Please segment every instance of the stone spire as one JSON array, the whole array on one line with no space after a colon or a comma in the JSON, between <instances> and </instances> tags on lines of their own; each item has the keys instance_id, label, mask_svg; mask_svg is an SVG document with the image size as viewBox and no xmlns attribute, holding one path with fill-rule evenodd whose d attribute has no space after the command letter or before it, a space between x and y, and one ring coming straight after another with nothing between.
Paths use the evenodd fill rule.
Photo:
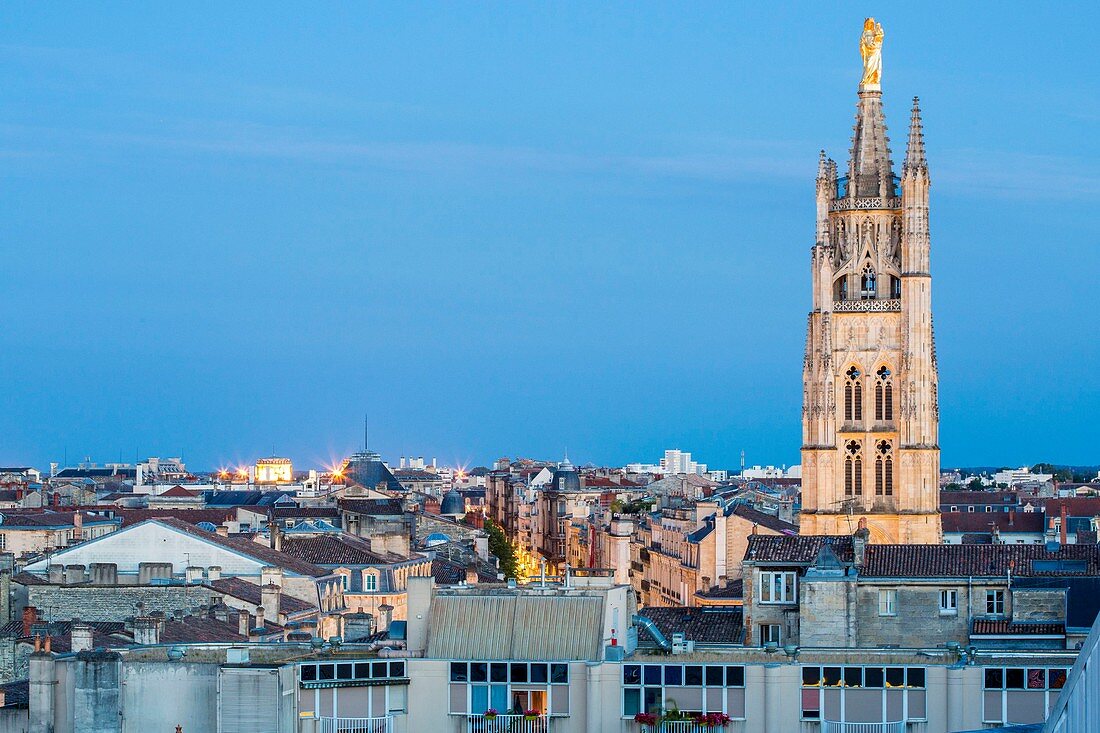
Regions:
<instances>
[{"instance_id":1,"label":"stone spire","mask_svg":"<svg viewBox=\"0 0 1100 733\"><path fill-rule=\"evenodd\" d=\"M894 195L893 175L888 138L880 91L860 90L849 168L848 195L852 197L885 197Z\"/></svg>"},{"instance_id":2,"label":"stone spire","mask_svg":"<svg viewBox=\"0 0 1100 733\"><path fill-rule=\"evenodd\" d=\"M906 174L910 172L927 171L927 163L924 144L921 114L918 97L914 97L907 144L907 150L902 172Z\"/></svg>"}]
</instances>

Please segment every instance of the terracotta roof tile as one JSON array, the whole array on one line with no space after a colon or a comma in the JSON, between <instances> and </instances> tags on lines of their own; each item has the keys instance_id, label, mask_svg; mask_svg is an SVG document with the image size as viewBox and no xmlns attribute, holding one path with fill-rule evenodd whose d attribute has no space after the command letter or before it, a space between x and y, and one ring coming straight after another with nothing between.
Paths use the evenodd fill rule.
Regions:
<instances>
[{"instance_id":1,"label":"terracotta roof tile","mask_svg":"<svg viewBox=\"0 0 1100 733\"><path fill-rule=\"evenodd\" d=\"M984 545L968 544L964 545L868 545L860 575L874 577L990 577L1007 576L1010 570L1015 577L1039 576L1088 575L1100 575L1100 545L1067 545L1054 552L1039 544L1012 544Z\"/></svg>"},{"instance_id":2,"label":"terracotta roof tile","mask_svg":"<svg viewBox=\"0 0 1100 733\"><path fill-rule=\"evenodd\" d=\"M853 563L852 537L848 535L822 536L786 536L752 535L749 539L744 560L759 563L811 563L827 540L831 541L833 551L842 562Z\"/></svg>"},{"instance_id":3,"label":"terracotta roof tile","mask_svg":"<svg viewBox=\"0 0 1100 733\"><path fill-rule=\"evenodd\" d=\"M670 639L673 633L684 633L686 639L705 644L739 644L743 643L744 627L743 615L741 609L692 607L645 607L640 610L638 614L652 620L665 636ZM641 633L639 639L645 639L648 635Z\"/></svg>"},{"instance_id":4,"label":"terracotta roof tile","mask_svg":"<svg viewBox=\"0 0 1100 733\"><path fill-rule=\"evenodd\" d=\"M1020 623L1011 621L1007 619L993 619L989 620L977 619L972 622L972 633L977 635L1065 635L1065 625L1060 623Z\"/></svg>"}]
</instances>

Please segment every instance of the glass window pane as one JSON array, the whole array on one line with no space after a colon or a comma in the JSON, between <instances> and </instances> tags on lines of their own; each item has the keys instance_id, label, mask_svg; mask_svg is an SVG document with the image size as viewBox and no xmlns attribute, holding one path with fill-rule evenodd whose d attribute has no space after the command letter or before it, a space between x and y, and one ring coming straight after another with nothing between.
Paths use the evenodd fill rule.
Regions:
<instances>
[{"instance_id":1,"label":"glass window pane","mask_svg":"<svg viewBox=\"0 0 1100 733\"><path fill-rule=\"evenodd\" d=\"M862 677L863 668L857 667L844 667L844 683L846 687L862 687L863 682Z\"/></svg>"},{"instance_id":2,"label":"glass window pane","mask_svg":"<svg viewBox=\"0 0 1100 733\"><path fill-rule=\"evenodd\" d=\"M644 670L644 683L647 685L658 685L662 684L662 667L659 665L645 665Z\"/></svg>"},{"instance_id":3,"label":"glass window pane","mask_svg":"<svg viewBox=\"0 0 1100 733\"><path fill-rule=\"evenodd\" d=\"M885 669L886 686L891 688L904 687L904 668L894 667Z\"/></svg>"},{"instance_id":4,"label":"glass window pane","mask_svg":"<svg viewBox=\"0 0 1100 733\"><path fill-rule=\"evenodd\" d=\"M528 680L528 673L527 664L523 663L513 663L510 665L511 669L511 682L516 683L526 683Z\"/></svg>"},{"instance_id":5,"label":"glass window pane","mask_svg":"<svg viewBox=\"0 0 1100 733\"><path fill-rule=\"evenodd\" d=\"M841 675L841 667L825 667L823 670L823 686L835 687L840 685Z\"/></svg>"},{"instance_id":6,"label":"glass window pane","mask_svg":"<svg viewBox=\"0 0 1100 733\"><path fill-rule=\"evenodd\" d=\"M372 665L372 677L377 679L386 678L388 675L388 666L386 662L374 662Z\"/></svg>"},{"instance_id":7,"label":"glass window pane","mask_svg":"<svg viewBox=\"0 0 1100 733\"><path fill-rule=\"evenodd\" d=\"M644 689L644 702L645 712L661 712L663 707L662 688L658 687L648 687Z\"/></svg>"},{"instance_id":8,"label":"glass window pane","mask_svg":"<svg viewBox=\"0 0 1100 733\"><path fill-rule=\"evenodd\" d=\"M624 685L639 685L641 682L641 665L628 665L623 666L623 681Z\"/></svg>"},{"instance_id":9,"label":"glass window pane","mask_svg":"<svg viewBox=\"0 0 1100 733\"><path fill-rule=\"evenodd\" d=\"M450 667L450 682L464 682L468 681L467 664L463 662L451 662Z\"/></svg>"},{"instance_id":10,"label":"glass window pane","mask_svg":"<svg viewBox=\"0 0 1100 733\"><path fill-rule=\"evenodd\" d=\"M508 685L490 685L490 706L499 711L503 711L507 710L508 702Z\"/></svg>"},{"instance_id":11,"label":"glass window pane","mask_svg":"<svg viewBox=\"0 0 1100 733\"><path fill-rule=\"evenodd\" d=\"M300 669L300 677L302 681L312 681L317 679L317 665L302 665Z\"/></svg>"},{"instance_id":12,"label":"glass window pane","mask_svg":"<svg viewBox=\"0 0 1100 733\"><path fill-rule=\"evenodd\" d=\"M335 666L332 664L320 664L318 667L320 680L330 680L334 679L335 671Z\"/></svg>"},{"instance_id":13,"label":"glass window pane","mask_svg":"<svg viewBox=\"0 0 1100 733\"><path fill-rule=\"evenodd\" d=\"M405 676L405 663L402 661L390 661L390 677L396 677L400 678Z\"/></svg>"},{"instance_id":14,"label":"glass window pane","mask_svg":"<svg viewBox=\"0 0 1100 733\"><path fill-rule=\"evenodd\" d=\"M1009 689L1024 689L1024 670L1021 668L1010 668L1006 670L1006 687Z\"/></svg>"},{"instance_id":15,"label":"glass window pane","mask_svg":"<svg viewBox=\"0 0 1100 733\"><path fill-rule=\"evenodd\" d=\"M470 664L469 678L471 682L484 682L488 681L488 664L485 662L474 662Z\"/></svg>"},{"instance_id":16,"label":"glass window pane","mask_svg":"<svg viewBox=\"0 0 1100 733\"><path fill-rule=\"evenodd\" d=\"M884 685L884 672L883 668L871 667L864 668L864 686L870 688L882 688Z\"/></svg>"},{"instance_id":17,"label":"glass window pane","mask_svg":"<svg viewBox=\"0 0 1100 733\"><path fill-rule=\"evenodd\" d=\"M908 668L907 673L907 683L909 687L916 688L925 688L925 668L914 667L916 668Z\"/></svg>"},{"instance_id":18,"label":"glass window pane","mask_svg":"<svg viewBox=\"0 0 1100 733\"><path fill-rule=\"evenodd\" d=\"M1046 689L1046 669L1028 669L1027 674L1027 689Z\"/></svg>"},{"instance_id":19,"label":"glass window pane","mask_svg":"<svg viewBox=\"0 0 1100 733\"><path fill-rule=\"evenodd\" d=\"M683 684L683 668L679 665L664 665L664 684L678 686Z\"/></svg>"},{"instance_id":20,"label":"glass window pane","mask_svg":"<svg viewBox=\"0 0 1100 733\"><path fill-rule=\"evenodd\" d=\"M726 669L726 685L729 687L744 687L744 667L738 666L728 666Z\"/></svg>"},{"instance_id":21,"label":"glass window pane","mask_svg":"<svg viewBox=\"0 0 1100 733\"><path fill-rule=\"evenodd\" d=\"M370 663L355 663L355 677L358 679L370 679Z\"/></svg>"},{"instance_id":22,"label":"glass window pane","mask_svg":"<svg viewBox=\"0 0 1100 733\"><path fill-rule=\"evenodd\" d=\"M507 664L503 663L491 663L490 668L490 681L495 682L507 682Z\"/></svg>"},{"instance_id":23,"label":"glass window pane","mask_svg":"<svg viewBox=\"0 0 1100 733\"><path fill-rule=\"evenodd\" d=\"M353 678L353 664L349 663L342 663L337 665L337 679L344 680L349 680Z\"/></svg>"},{"instance_id":24,"label":"glass window pane","mask_svg":"<svg viewBox=\"0 0 1100 733\"><path fill-rule=\"evenodd\" d=\"M489 705L488 701L489 695L489 689L487 685L473 685L470 687L471 693L471 712L475 714L482 714L488 709Z\"/></svg>"},{"instance_id":25,"label":"glass window pane","mask_svg":"<svg viewBox=\"0 0 1100 733\"><path fill-rule=\"evenodd\" d=\"M641 708L641 690L637 688L626 688L623 693L623 716L628 717L633 716L642 711Z\"/></svg>"},{"instance_id":26,"label":"glass window pane","mask_svg":"<svg viewBox=\"0 0 1100 733\"><path fill-rule=\"evenodd\" d=\"M984 672L984 689L1003 689L1004 681L1003 670L999 668L987 668Z\"/></svg>"},{"instance_id":27,"label":"glass window pane","mask_svg":"<svg viewBox=\"0 0 1100 733\"><path fill-rule=\"evenodd\" d=\"M703 681L702 667L697 665L690 665L685 668L685 685L692 686L702 685Z\"/></svg>"},{"instance_id":28,"label":"glass window pane","mask_svg":"<svg viewBox=\"0 0 1100 733\"><path fill-rule=\"evenodd\" d=\"M1049 689L1061 689L1064 685L1066 680L1067 670L1063 669L1051 669L1049 672Z\"/></svg>"},{"instance_id":29,"label":"glass window pane","mask_svg":"<svg viewBox=\"0 0 1100 733\"><path fill-rule=\"evenodd\" d=\"M544 663L534 663L530 665L530 682L535 683L546 683L548 680L548 665Z\"/></svg>"},{"instance_id":30,"label":"glass window pane","mask_svg":"<svg viewBox=\"0 0 1100 733\"><path fill-rule=\"evenodd\" d=\"M794 585L795 581L795 573L784 573L784 600L791 601L795 599Z\"/></svg>"},{"instance_id":31,"label":"glass window pane","mask_svg":"<svg viewBox=\"0 0 1100 733\"><path fill-rule=\"evenodd\" d=\"M724 681L723 668L720 666L707 666L705 669L705 684L708 686L723 686Z\"/></svg>"},{"instance_id":32,"label":"glass window pane","mask_svg":"<svg viewBox=\"0 0 1100 733\"><path fill-rule=\"evenodd\" d=\"M568 665L561 663L555 663L550 665L550 681L554 684L567 684L569 680L568 669Z\"/></svg>"},{"instance_id":33,"label":"glass window pane","mask_svg":"<svg viewBox=\"0 0 1100 733\"><path fill-rule=\"evenodd\" d=\"M821 669L818 667L812 667L808 666L802 668L802 680L804 686L819 686L821 679Z\"/></svg>"}]
</instances>

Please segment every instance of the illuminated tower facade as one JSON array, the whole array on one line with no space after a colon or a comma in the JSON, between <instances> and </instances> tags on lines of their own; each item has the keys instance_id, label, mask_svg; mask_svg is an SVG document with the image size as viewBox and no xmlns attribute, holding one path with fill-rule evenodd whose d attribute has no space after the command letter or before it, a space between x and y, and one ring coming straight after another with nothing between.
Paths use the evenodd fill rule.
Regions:
<instances>
[{"instance_id":1,"label":"illuminated tower facade","mask_svg":"<svg viewBox=\"0 0 1100 733\"><path fill-rule=\"evenodd\" d=\"M816 188L816 241L811 251L812 291L804 365L801 534L848 534L865 518L873 543L941 543L939 505L938 380L932 323L929 222L929 180L918 101L914 99L901 177L893 174L880 86L882 28L869 19L861 42L865 74L859 90L853 142L845 175L840 175L836 163L821 153Z\"/></svg>"}]
</instances>

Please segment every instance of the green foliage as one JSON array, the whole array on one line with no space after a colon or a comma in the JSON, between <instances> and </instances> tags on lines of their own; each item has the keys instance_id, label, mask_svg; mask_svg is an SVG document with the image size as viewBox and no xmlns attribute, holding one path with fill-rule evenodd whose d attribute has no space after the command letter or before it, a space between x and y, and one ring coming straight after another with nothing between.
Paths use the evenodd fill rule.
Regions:
<instances>
[{"instance_id":1,"label":"green foliage","mask_svg":"<svg viewBox=\"0 0 1100 733\"><path fill-rule=\"evenodd\" d=\"M615 499L610 506L611 512L617 514L636 514L648 512L656 501L653 499L640 499L629 501L624 501L620 499Z\"/></svg>"},{"instance_id":2,"label":"green foliage","mask_svg":"<svg viewBox=\"0 0 1100 733\"><path fill-rule=\"evenodd\" d=\"M944 487L944 491L955 491L962 490L962 485L957 482L951 482Z\"/></svg>"},{"instance_id":3,"label":"green foliage","mask_svg":"<svg viewBox=\"0 0 1100 733\"><path fill-rule=\"evenodd\" d=\"M509 541L502 527L487 518L484 528L488 535L488 549L499 560L499 568L506 578L515 578L517 572L515 555L512 545Z\"/></svg>"},{"instance_id":4,"label":"green foliage","mask_svg":"<svg viewBox=\"0 0 1100 733\"><path fill-rule=\"evenodd\" d=\"M985 489L980 478L974 476L967 485L967 489L974 491L981 491Z\"/></svg>"}]
</instances>

